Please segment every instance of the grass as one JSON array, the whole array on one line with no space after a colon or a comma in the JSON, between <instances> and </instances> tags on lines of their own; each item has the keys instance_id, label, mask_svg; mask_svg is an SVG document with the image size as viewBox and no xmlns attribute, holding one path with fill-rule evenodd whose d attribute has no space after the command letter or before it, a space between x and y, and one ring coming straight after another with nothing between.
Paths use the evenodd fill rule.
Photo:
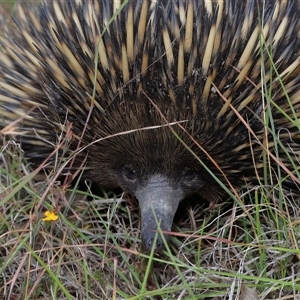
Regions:
<instances>
[{"instance_id":1,"label":"grass","mask_svg":"<svg viewBox=\"0 0 300 300\"><path fill-rule=\"evenodd\" d=\"M173 241L162 255L145 254L140 251L139 214L137 203L125 195L116 196L109 194L102 198L89 193L71 189L65 189L56 182L51 182L50 176L38 181L34 180L34 174L22 158L22 153L17 144L7 141L2 148L0 200L0 275L0 298L5 299L233 299L239 295L242 300L253 294L259 299L296 299L300 292L299 208L296 204L283 195L279 206L279 199L269 194L263 186L252 193L244 193L248 204L242 207L237 203L227 210L228 203L217 204L213 207L191 206L175 224ZM56 221L43 221L45 211L56 211L59 217Z\"/></svg>"},{"instance_id":2,"label":"grass","mask_svg":"<svg viewBox=\"0 0 300 300\"><path fill-rule=\"evenodd\" d=\"M174 223L172 240L162 255L141 252L139 208L136 200L125 194L116 195L109 192L103 193L102 197L94 194L89 185L80 189L76 181L72 188L58 181L55 173L37 175L23 158L23 152L17 144L5 136L0 151L0 299L179 299L300 299L300 252L299 248L300 232L300 201L292 195L287 195L279 183L284 179L278 170L278 184L270 184L268 154L264 160L265 180L250 190L235 191L241 199L231 198L224 202L211 205L186 205ZM57 220L43 221L47 211L59 216ZM272 96L265 89L266 101L271 102ZM269 122L274 122L269 111ZM299 167L294 164L296 175Z\"/></svg>"}]
</instances>

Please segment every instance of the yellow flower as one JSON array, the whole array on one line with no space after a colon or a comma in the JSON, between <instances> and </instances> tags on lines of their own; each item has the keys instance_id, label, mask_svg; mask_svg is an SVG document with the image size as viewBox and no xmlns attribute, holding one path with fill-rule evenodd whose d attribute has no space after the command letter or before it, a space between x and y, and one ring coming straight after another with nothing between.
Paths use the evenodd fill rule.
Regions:
<instances>
[{"instance_id":1,"label":"yellow flower","mask_svg":"<svg viewBox=\"0 0 300 300\"><path fill-rule=\"evenodd\" d=\"M51 211L53 212L49 211L46 211L44 214L45 216L46 217L41 220L44 221L55 221L58 219L58 215L55 212Z\"/></svg>"}]
</instances>

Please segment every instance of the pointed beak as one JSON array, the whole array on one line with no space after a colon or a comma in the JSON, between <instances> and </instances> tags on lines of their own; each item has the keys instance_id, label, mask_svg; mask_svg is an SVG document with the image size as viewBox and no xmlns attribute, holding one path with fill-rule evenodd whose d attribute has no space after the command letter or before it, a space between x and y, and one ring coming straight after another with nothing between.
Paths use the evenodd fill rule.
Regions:
<instances>
[{"instance_id":1,"label":"pointed beak","mask_svg":"<svg viewBox=\"0 0 300 300\"><path fill-rule=\"evenodd\" d=\"M146 250L151 250L154 246L156 251L161 251L164 247L163 237L156 231L160 228L163 231L171 231L172 223L180 201L185 197L180 189L173 186L168 179L160 175L157 175L150 178L145 185L136 191L135 195L139 202L141 213L141 231L143 244ZM169 236L165 234L164 237L167 242L169 240ZM155 238L157 243L154 245Z\"/></svg>"}]
</instances>

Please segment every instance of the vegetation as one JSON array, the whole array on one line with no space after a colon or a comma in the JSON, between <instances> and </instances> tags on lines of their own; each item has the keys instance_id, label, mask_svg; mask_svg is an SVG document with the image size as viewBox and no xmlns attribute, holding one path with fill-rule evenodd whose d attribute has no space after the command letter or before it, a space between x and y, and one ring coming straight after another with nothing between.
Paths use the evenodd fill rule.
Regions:
<instances>
[{"instance_id":1,"label":"vegetation","mask_svg":"<svg viewBox=\"0 0 300 300\"><path fill-rule=\"evenodd\" d=\"M270 158L267 152L264 162L266 173L265 181L254 187L246 187L241 191L235 191L232 195L239 195L221 203L199 203L193 199L180 207L173 228L172 242L162 254L145 253L141 250L139 209L137 201L126 194L114 194L108 191L96 194L88 182L83 186L79 184L80 172L77 181L71 186L68 181L59 181L60 166L48 173L41 172L42 166L34 171L24 159L20 146L9 138L14 126L1 130L0 161L0 299L189 299L300 299L300 217L299 196L289 194L280 187L282 180L280 170L270 170L268 162ZM277 172L278 182L272 182L269 175L271 171ZM272 102L269 91L264 89L265 101ZM268 118L272 123L272 113L267 111ZM299 166L295 166L294 174L299 174Z\"/></svg>"}]
</instances>

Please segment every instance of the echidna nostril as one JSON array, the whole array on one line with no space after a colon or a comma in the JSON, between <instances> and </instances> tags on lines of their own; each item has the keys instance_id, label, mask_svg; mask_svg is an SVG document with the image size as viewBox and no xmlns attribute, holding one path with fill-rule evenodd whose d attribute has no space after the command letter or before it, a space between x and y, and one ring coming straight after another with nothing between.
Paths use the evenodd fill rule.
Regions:
<instances>
[{"instance_id":1,"label":"echidna nostril","mask_svg":"<svg viewBox=\"0 0 300 300\"><path fill-rule=\"evenodd\" d=\"M161 237L154 238L156 237L154 236L150 236L152 237L148 237L144 240L144 244L145 250L150 251L154 248L154 249L156 252L160 252L164 247L163 241L162 241Z\"/></svg>"}]
</instances>

